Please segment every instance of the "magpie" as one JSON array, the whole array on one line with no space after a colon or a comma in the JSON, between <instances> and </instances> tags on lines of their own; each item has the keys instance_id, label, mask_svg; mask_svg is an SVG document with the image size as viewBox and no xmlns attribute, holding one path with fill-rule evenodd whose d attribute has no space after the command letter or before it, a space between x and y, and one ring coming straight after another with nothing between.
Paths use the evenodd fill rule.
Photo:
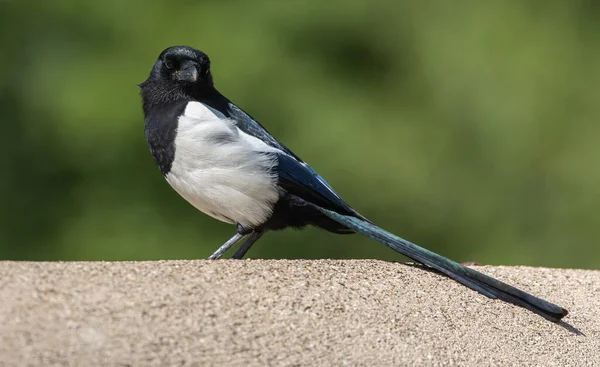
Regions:
<instances>
[{"instance_id":1,"label":"magpie","mask_svg":"<svg viewBox=\"0 0 600 367\"><path fill-rule=\"evenodd\" d=\"M422 264L437 271L490 298L496 298L525 308L553 322L557 322L569 312L565 309L416 245L378 227L347 204L317 172L268 132L261 124L215 89L209 57L204 53L189 46L173 46L164 50L153 65L148 79L139 85L143 108L146 139L151 153L161 172L172 188L197 209L217 219L237 226L236 234L213 253L208 259L220 259L226 251L245 238L244 242L232 257L240 260L255 242L266 232L288 228L300 228L310 225L338 234L361 233Z\"/></svg>"}]
</instances>

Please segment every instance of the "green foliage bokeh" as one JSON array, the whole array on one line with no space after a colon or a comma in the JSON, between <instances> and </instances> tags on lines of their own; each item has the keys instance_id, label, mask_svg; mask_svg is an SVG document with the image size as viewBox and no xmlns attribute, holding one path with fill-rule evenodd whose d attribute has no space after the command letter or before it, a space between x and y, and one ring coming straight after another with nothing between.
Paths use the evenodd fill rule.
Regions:
<instances>
[{"instance_id":1,"label":"green foliage bokeh","mask_svg":"<svg viewBox=\"0 0 600 367\"><path fill-rule=\"evenodd\" d=\"M353 207L386 229L456 260L485 263L590 268L600 268L600 227L597 213L600 209L600 108L598 88L600 84L600 10L594 1L549 1L542 3L511 1L191 1L83 1L69 0L28 2L0 1L1 52L0 95L2 131L0 138L0 259L47 260L125 260L203 258L233 234L234 228L203 215L178 196L162 178L147 149L143 133L143 118L136 84L143 82L161 49L178 44L190 45L209 53L217 88L264 124L268 130L322 174ZM269 233L249 252L252 258L368 258L403 259L383 246L360 236L337 236L314 229Z\"/></svg>"}]
</instances>

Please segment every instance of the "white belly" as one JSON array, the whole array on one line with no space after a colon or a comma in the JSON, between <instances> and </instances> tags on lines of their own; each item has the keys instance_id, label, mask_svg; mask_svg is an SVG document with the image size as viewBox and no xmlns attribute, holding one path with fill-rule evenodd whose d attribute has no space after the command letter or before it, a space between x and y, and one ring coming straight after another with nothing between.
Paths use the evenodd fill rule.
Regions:
<instances>
[{"instance_id":1,"label":"white belly","mask_svg":"<svg viewBox=\"0 0 600 367\"><path fill-rule=\"evenodd\" d=\"M272 215L273 207L280 195L277 185L277 177L270 169L276 165L275 157L258 153L276 150L261 141L240 131L231 120L224 119L221 114L198 102L190 102L179 122L175 142L175 157L170 171L166 178L170 185L185 199L198 209L210 216L228 223L237 223L250 228L263 224Z\"/></svg>"}]
</instances>

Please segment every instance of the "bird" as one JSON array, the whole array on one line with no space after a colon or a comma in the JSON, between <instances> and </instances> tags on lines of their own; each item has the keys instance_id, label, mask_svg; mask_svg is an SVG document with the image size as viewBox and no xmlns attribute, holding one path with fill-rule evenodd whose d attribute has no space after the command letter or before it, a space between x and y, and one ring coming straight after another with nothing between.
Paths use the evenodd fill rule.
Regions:
<instances>
[{"instance_id":1,"label":"bird","mask_svg":"<svg viewBox=\"0 0 600 367\"><path fill-rule=\"evenodd\" d=\"M419 246L379 227L348 205L324 178L298 156L270 134L258 121L228 99L215 88L209 56L203 52L189 46L171 46L162 51L154 63L147 79L139 85L144 117L144 130L149 149L164 178L179 195L200 211L216 219L236 226L236 233L207 258L219 259L235 245L245 239L231 258L242 259L255 242L268 232L292 228L300 229L310 225L335 234L360 233L412 259L428 268L433 269L490 298L497 299L523 307L553 322L558 322L569 313L563 308Z\"/></svg>"}]
</instances>

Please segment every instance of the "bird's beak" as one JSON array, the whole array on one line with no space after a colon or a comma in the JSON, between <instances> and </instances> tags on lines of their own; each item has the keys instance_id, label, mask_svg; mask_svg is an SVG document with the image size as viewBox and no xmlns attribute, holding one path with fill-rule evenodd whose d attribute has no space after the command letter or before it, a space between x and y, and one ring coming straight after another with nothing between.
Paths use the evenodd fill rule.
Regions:
<instances>
[{"instance_id":1,"label":"bird's beak","mask_svg":"<svg viewBox=\"0 0 600 367\"><path fill-rule=\"evenodd\" d=\"M198 79L198 70L195 64L191 62L190 62L181 65L181 67L176 73L177 80L190 82L192 83L197 81Z\"/></svg>"}]
</instances>

